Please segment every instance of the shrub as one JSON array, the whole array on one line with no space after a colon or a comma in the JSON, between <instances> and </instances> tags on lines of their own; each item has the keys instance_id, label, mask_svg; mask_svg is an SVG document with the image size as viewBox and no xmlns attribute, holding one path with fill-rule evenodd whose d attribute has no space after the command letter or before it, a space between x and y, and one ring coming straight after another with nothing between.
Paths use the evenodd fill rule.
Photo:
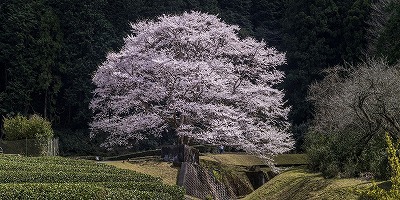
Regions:
<instances>
[{"instance_id":1,"label":"shrub","mask_svg":"<svg viewBox=\"0 0 400 200\"><path fill-rule=\"evenodd\" d=\"M45 139L52 138L54 134L51 125L51 123L47 120L37 115L33 115L29 118L28 123L28 129L26 134L28 137L30 136L37 139Z\"/></svg>"},{"instance_id":2,"label":"shrub","mask_svg":"<svg viewBox=\"0 0 400 200\"><path fill-rule=\"evenodd\" d=\"M24 116L18 114L17 116L10 118L5 118L3 119L5 138L7 140L18 140L28 138L27 134L28 124L28 119Z\"/></svg>"},{"instance_id":3,"label":"shrub","mask_svg":"<svg viewBox=\"0 0 400 200\"><path fill-rule=\"evenodd\" d=\"M386 142L388 146L387 148L388 158L391 170L391 176L390 180L391 182L391 188L388 190L383 189L378 187L376 183L375 182L373 187L363 192L362 197L362 199L377 199L396 200L400 199L400 158L397 152L399 146L399 142L395 145L393 145L393 143L389 135L387 133L386 136Z\"/></svg>"},{"instance_id":4,"label":"shrub","mask_svg":"<svg viewBox=\"0 0 400 200\"><path fill-rule=\"evenodd\" d=\"M4 123L4 127L5 139L10 141L26 139L36 139L34 146L36 151L41 155L45 154L45 150L47 146L48 139L52 138L54 134L51 125L49 121L37 115L33 115L29 118L22 116L18 114L17 116L3 119Z\"/></svg>"},{"instance_id":5,"label":"shrub","mask_svg":"<svg viewBox=\"0 0 400 200\"><path fill-rule=\"evenodd\" d=\"M310 126L308 136L309 144L307 150L313 163L312 167L323 172L327 170L332 175L336 173L341 176L357 176L362 172L371 172L382 179L389 175L385 171L385 156L381 156L385 153L384 134L387 130L395 135L400 135L398 124L400 113L400 75L400 65L390 65L383 59L368 59L360 64L333 67L324 71L324 79L310 86L308 98L314 105L315 111L314 118Z\"/></svg>"},{"instance_id":6,"label":"shrub","mask_svg":"<svg viewBox=\"0 0 400 200\"><path fill-rule=\"evenodd\" d=\"M386 169L387 164L387 160L384 155L384 142L381 138L382 134L376 135L371 140L364 148L363 150L359 152L359 145L354 141L358 141L361 136L355 131L351 133L350 129L346 134L340 133L324 133L314 132L306 135L305 146L309 160L309 166L312 171L322 172L324 177L329 178L340 176L341 177L354 177L358 176L362 173L368 172L374 174L375 177L380 178L387 178L389 175Z\"/></svg>"},{"instance_id":7,"label":"shrub","mask_svg":"<svg viewBox=\"0 0 400 200\"><path fill-rule=\"evenodd\" d=\"M47 120L37 115L32 115L29 119L26 117L18 114L17 116L3 119L4 125L4 131L6 140L10 140L33 139L47 139L53 137L53 131L51 127L51 123Z\"/></svg>"}]
</instances>

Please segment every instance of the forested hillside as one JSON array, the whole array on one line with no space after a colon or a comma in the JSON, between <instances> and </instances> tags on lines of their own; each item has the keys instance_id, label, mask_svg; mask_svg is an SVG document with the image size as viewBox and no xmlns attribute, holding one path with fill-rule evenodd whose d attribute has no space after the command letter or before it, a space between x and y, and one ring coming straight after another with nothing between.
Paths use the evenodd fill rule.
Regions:
<instances>
[{"instance_id":1,"label":"forested hillside","mask_svg":"<svg viewBox=\"0 0 400 200\"><path fill-rule=\"evenodd\" d=\"M7 116L19 113L24 115L39 114L51 120L57 136L61 139L61 150L64 155L75 154L89 154L98 153L101 139L90 141L88 124L91 120L92 114L88 107L94 88L92 76L98 65L104 61L107 53L111 51L118 51L123 43L123 38L129 34L130 22L147 19L152 19L163 14L174 14L192 10L216 14L229 24L237 24L242 28L239 33L242 36L252 36L286 53L287 63L282 69L286 74L284 81L279 87L285 91L287 103L292 109L289 118L294 136L297 141L297 147L300 151L304 135L313 117L313 106L306 98L309 85L314 82L323 78L322 70L343 63L357 63L367 57L380 56L387 57L390 63L395 64L400 57L400 4L395 1L381 0L319 0L313 1L297 0L110 0L1 0L0 8L0 115ZM150 148L158 145L159 139L135 146L139 149Z\"/></svg>"}]
</instances>

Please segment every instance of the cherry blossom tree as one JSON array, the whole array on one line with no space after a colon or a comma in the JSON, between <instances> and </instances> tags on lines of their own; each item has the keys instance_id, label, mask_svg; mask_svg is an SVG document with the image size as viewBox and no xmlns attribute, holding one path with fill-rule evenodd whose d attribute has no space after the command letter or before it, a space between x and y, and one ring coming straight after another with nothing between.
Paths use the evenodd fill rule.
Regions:
<instances>
[{"instance_id":1,"label":"cherry blossom tree","mask_svg":"<svg viewBox=\"0 0 400 200\"><path fill-rule=\"evenodd\" d=\"M276 68L285 63L285 55L252 38L238 38L239 27L226 24L216 16L197 12L191 12L175 16L162 16L154 21L144 21L132 24L132 35L125 38L125 44L118 53L109 53L106 60L95 72L93 81L96 86L90 108L95 112L91 126L93 136L100 132L109 134L103 146L109 147L116 145L130 145L129 141L146 139L150 135L160 136L163 131L174 128L179 136L185 136L212 144L230 145L266 159L267 163L272 164L272 156L291 150L294 144L288 131L287 115L289 108L283 106L283 92L273 87L282 81L284 74Z\"/></svg>"}]
</instances>

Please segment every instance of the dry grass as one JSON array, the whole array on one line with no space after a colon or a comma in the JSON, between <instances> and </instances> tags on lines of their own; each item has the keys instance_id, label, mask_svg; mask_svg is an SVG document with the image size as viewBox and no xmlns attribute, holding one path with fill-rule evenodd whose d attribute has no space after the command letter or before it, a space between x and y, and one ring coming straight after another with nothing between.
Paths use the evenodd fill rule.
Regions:
<instances>
[{"instance_id":1,"label":"dry grass","mask_svg":"<svg viewBox=\"0 0 400 200\"><path fill-rule=\"evenodd\" d=\"M133 163L124 161L107 161L104 163L112 165L119 168L132 170L143 173L158 177L162 179L164 183L171 185L175 185L177 180L178 172L178 168L172 167L171 163L164 162L151 160L148 161L144 160L142 161ZM208 154L204 156L200 156L200 159L205 160L212 161L220 163L224 165L247 166L260 165L264 165L263 161L255 156L251 155L243 154L223 153L225 154ZM296 164L305 162L305 158L304 154L284 154L286 155L281 155L276 158L278 164L284 164L291 163Z\"/></svg>"},{"instance_id":2,"label":"dry grass","mask_svg":"<svg viewBox=\"0 0 400 200\"><path fill-rule=\"evenodd\" d=\"M152 176L161 178L163 182L163 183L171 185L176 185L176 182L178 174L178 168L172 166L171 163L164 162L158 161L146 161L134 163L127 162L121 161L107 161L106 164L112 165L118 168L131 170L146 174L148 174Z\"/></svg>"},{"instance_id":3,"label":"dry grass","mask_svg":"<svg viewBox=\"0 0 400 200\"><path fill-rule=\"evenodd\" d=\"M200 156L200 160L201 159L212 161L216 161L226 165L248 166L261 165L265 165L264 161L261 159L253 155L241 154L226 153L222 154L207 154L203 156ZM305 154L282 154L284 155L280 155L276 156L275 161L278 166L283 165L306 165L308 161L307 162L307 158Z\"/></svg>"},{"instance_id":4,"label":"dry grass","mask_svg":"<svg viewBox=\"0 0 400 200\"><path fill-rule=\"evenodd\" d=\"M245 166L262 165L264 164L262 160L252 155L242 154L237 154L225 153L223 154L207 154L203 156L200 156L200 159L208 160L212 161L216 161L225 165L232 165Z\"/></svg>"}]
</instances>

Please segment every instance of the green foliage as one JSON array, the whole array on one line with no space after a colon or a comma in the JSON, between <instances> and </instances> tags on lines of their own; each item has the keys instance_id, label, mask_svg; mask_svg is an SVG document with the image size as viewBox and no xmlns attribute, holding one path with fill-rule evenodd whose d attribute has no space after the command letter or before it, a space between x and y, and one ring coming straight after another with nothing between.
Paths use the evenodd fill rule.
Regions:
<instances>
[{"instance_id":1,"label":"green foliage","mask_svg":"<svg viewBox=\"0 0 400 200\"><path fill-rule=\"evenodd\" d=\"M400 34L400 3L397 1L392 1L390 5L386 9L389 14L388 21L381 34L377 42L377 56L386 56L390 64L394 64L400 62L400 38L399 40Z\"/></svg>"},{"instance_id":2,"label":"green foliage","mask_svg":"<svg viewBox=\"0 0 400 200\"><path fill-rule=\"evenodd\" d=\"M93 155L100 156L98 155L104 156L105 150L99 147L100 142L101 138L90 139L89 134L90 134L88 129L78 129L74 130L68 129L55 129L55 135L59 138L60 144L59 149L60 155L64 156L79 155Z\"/></svg>"},{"instance_id":3,"label":"green foliage","mask_svg":"<svg viewBox=\"0 0 400 200\"><path fill-rule=\"evenodd\" d=\"M395 200L400 199L400 158L398 154L399 144L400 144L398 141L396 145L394 145L392 140L388 133L386 133L386 137L387 149L388 158L391 170L391 179L390 177L391 184L391 188L388 190L383 189L379 187L375 182L373 186L373 187L367 190L363 191L362 199L376 199Z\"/></svg>"},{"instance_id":4,"label":"green foliage","mask_svg":"<svg viewBox=\"0 0 400 200\"><path fill-rule=\"evenodd\" d=\"M53 136L53 131L51 125L49 121L37 115L32 115L28 120L28 118L18 114L17 116L13 117L5 118L3 119L5 136L7 140L35 139L40 139L38 140L46 141Z\"/></svg>"},{"instance_id":5,"label":"green foliage","mask_svg":"<svg viewBox=\"0 0 400 200\"><path fill-rule=\"evenodd\" d=\"M28 130L26 134L27 137L33 135L33 139L34 138L42 140L46 140L53 137L54 134L51 125L51 123L47 120L37 115L33 115L29 118L28 123Z\"/></svg>"},{"instance_id":6,"label":"green foliage","mask_svg":"<svg viewBox=\"0 0 400 200\"><path fill-rule=\"evenodd\" d=\"M59 68L56 60L61 48L61 34L57 18L52 10L46 5L44 0L23 1L19 0L7 0L0 3L0 21L2 21L0 28L0 65L2 73L1 79L3 84L0 88L0 108L3 112L1 114L12 113L10 112L28 114L35 110L40 111L46 118L55 115L55 101L60 88Z\"/></svg>"},{"instance_id":7,"label":"green foliage","mask_svg":"<svg viewBox=\"0 0 400 200\"><path fill-rule=\"evenodd\" d=\"M242 171L244 169L239 170L233 166L226 165L222 163L206 160L202 159L200 163L201 166L205 169L211 172L216 180L225 185L229 192L238 196L245 195L250 193L254 190L253 189L245 173L243 172L239 172L237 171Z\"/></svg>"},{"instance_id":8,"label":"green foliage","mask_svg":"<svg viewBox=\"0 0 400 200\"><path fill-rule=\"evenodd\" d=\"M60 114L58 117L60 125L68 125L69 128L76 129L86 128L91 116L88 106L92 96L93 86L91 82L92 74L96 68L105 58L106 53L117 47L117 37L113 26L107 18L105 14L107 6L107 1L103 0L48 0L48 4L58 18L60 30L63 34L62 42L62 50L59 54L57 61L61 72L60 76L62 81L63 86L60 92L61 97L57 107Z\"/></svg>"},{"instance_id":9,"label":"green foliage","mask_svg":"<svg viewBox=\"0 0 400 200\"><path fill-rule=\"evenodd\" d=\"M22 183L26 182L35 183L56 183L79 182L105 182L130 181L137 182L150 181L154 181L158 179L147 175L141 174L131 174L129 175L125 174L122 176L118 174L92 173L68 172L58 171L60 172L50 171L12 171L8 171L0 170L0 176L1 174L0 183Z\"/></svg>"},{"instance_id":10,"label":"green foliage","mask_svg":"<svg viewBox=\"0 0 400 200\"><path fill-rule=\"evenodd\" d=\"M331 200L344 199L357 199L359 196L355 190L368 187L372 185L365 181L358 179L325 179L319 174L311 173L304 169L300 168L294 168L276 176L254 192L242 199L245 200L257 200L261 199L266 200L294 200L317 199Z\"/></svg>"},{"instance_id":11,"label":"green foliage","mask_svg":"<svg viewBox=\"0 0 400 200\"><path fill-rule=\"evenodd\" d=\"M252 35L256 38L260 40L264 40L270 45L275 47L279 50L285 51L285 49L282 49L282 24L284 12L284 1L278 0L270 1L272 0L252 0L252 6L250 10L253 29L254 34Z\"/></svg>"},{"instance_id":12,"label":"green foliage","mask_svg":"<svg viewBox=\"0 0 400 200\"><path fill-rule=\"evenodd\" d=\"M389 131L398 136L400 130L398 125L399 111L400 104L398 102L400 91L399 73L398 66L389 66L385 60L370 60L357 66L336 67L330 70L323 81L313 84L310 88L309 99L313 101L315 106L315 119L312 125L312 131L308 132L307 151L311 160L311 168L318 171L327 172L329 177L340 175L341 176L357 176L361 173L367 172L372 173L377 177L384 178L388 176L386 168L387 159L383 155L385 151L385 145L382 139L384 131Z\"/></svg>"},{"instance_id":13,"label":"green foliage","mask_svg":"<svg viewBox=\"0 0 400 200\"><path fill-rule=\"evenodd\" d=\"M97 186L92 184L76 183L60 184L54 183L48 184L44 183L40 183L34 184L31 183L27 184L0 184L0 188L2 196L2 199L55 199L59 200L66 199L90 199L95 200L118 199L146 199L150 200L155 199L170 200L174 200L175 196L165 193L127 189L113 188L106 188Z\"/></svg>"},{"instance_id":14,"label":"green foliage","mask_svg":"<svg viewBox=\"0 0 400 200\"><path fill-rule=\"evenodd\" d=\"M306 123L312 118L312 105L306 101L306 96L308 87L312 82L321 78L319 71L338 62L339 52L337 44L339 40L337 32L342 28L338 26L340 19L337 6L331 1L315 1L311 2L303 0L299 1L291 0L284 3L285 8L282 23L282 49L287 52L287 60L288 64L285 68L286 78L281 86L286 92L286 97L288 100L288 104L292 106L292 110L289 114L289 119L295 126ZM301 139L305 133L296 131L297 149L302 145ZM303 130L299 128L293 127L297 130Z\"/></svg>"},{"instance_id":15,"label":"green foliage","mask_svg":"<svg viewBox=\"0 0 400 200\"><path fill-rule=\"evenodd\" d=\"M320 71L343 62L358 62L367 43L366 36L367 22L371 11L370 6L372 0L338 0L320 1L292 0L285 1L273 0L118 0L111 1L102 0L1 0L0 8L0 116L15 113L29 114L38 113L51 120L57 129L72 129L60 133L61 151L66 154L81 154L102 153L96 141L89 141L87 125L92 117L88 107L92 94L91 74L104 59L107 52L120 49L125 36L130 33L129 23L148 18L154 18L162 14L174 14L189 10L196 10L216 14L228 23L242 26L241 35L251 35L287 53L287 65L283 68L287 77L280 87L286 91L287 104L293 106L288 119L294 124L292 131L297 142L296 148L301 151L304 136L313 117L313 106L306 98L308 87L311 83L322 78ZM373 36L377 38L376 56L386 56L391 64L397 63L400 58L400 24L400 5L395 2L388 7L386 12L390 14L384 27L379 27L381 34Z\"/></svg>"},{"instance_id":16,"label":"green foliage","mask_svg":"<svg viewBox=\"0 0 400 200\"><path fill-rule=\"evenodd\" d=\"M297 142L296 146L297 150L301 150L304 136L308 130L308 126L313 118L313 112L314 108L310 101L307 100L307 94L310 84L323 78L321 71L328 68L345 62L356 62L361 55L363 49L366 45L365 35L367 26L364 20L367 19L369 11L369 2L364 0L340 1L322 1L290 0L284 2L283 14L281 24L282 40L281 49L287 52L287 65L284 69L287 77L281 86L286 92L287 103L293 107L289 115L289 119L292 123L294 136Z\"/></svg>"},{"instance_id":17,"label":"green foliage","mask_svg":"<svg viewBox=\"0 0 400 200\"><path fill-rule=\"evenodd\" d=\"M84 160L76 160L59 157L24 157L12 155L0 155L0 164L1 168L0 173L0 192L2 199L101 199L168 199L172 200L179 199L184 199L184 190L177 186L164 185L159 178L158 178L128 170L118 169L112 166Z\"/></svg>"},{"instance_id":18,"label":"green foliage","mask_svg":"<svg viewBox=\"0 0 400 200\"><path fill-rule=\"evenodd\" d=\"M162 194L168 194L172 196L173 198L171 199L184 199L184 193L185 193L183 188L176 186L167 185L161 184L157 182L105 182L101 183L95 183L95 186L96 185L108 188L113 188L130 189L135 188L135 190L143 191L147 191Z\"/></svg>"},{"instance_id":19,"label":"green foliage","mask_svg":"<svg viewBox=\"0 0 400 200\"><path fill-rule=\"evenodd\" d=\"M309 168L314 171L321 172L325 178L342 177L356 177L360 175L360 173L367 172L373 173L375 177L384 178L388 176L386 168L386 159L382 157L384 144L382 140L380 140L378 135L372 139L359 156L358 153L358 146L353 142L360 141L361 136L356 132L347 130L346 134L340 133L320 133L316 132L308 133L306 136L305 146L307 154L309 158Z\"/></svg>"},{"instance_id":20,"label":"green foliage","mask_svg":"<svg viewBox=\"0 0 400 200\"><path fill-rule=\"evenodd\" d=\"M28 119L24 116L18 114L18 115L12 118L3 118L3 128L4 132L6 135L6 139L9 140L16 140L28 138L27 132L29 132L27 130L29 126L28 123ZM28 137L30 138L34 137L32 136Z\"/></svg>"},{"instance_id":21,"label":"green foliage","mask_svg":"<svg viewBox=\"0 0 400 200\"><path fill-rule=\"evenodd\" d=\"M242 28L240 30L239 32L239 36L245 37L246 36L253 35L253 25L251 22L251 12L252 0L219 0L218 5L220 9L219 16L220 17L225 21L230 24L235 24Z\"/></svg>"},{"instance_id":22,"label":"green foliage","mask_svg":"<svg viewBox=\"0 0 400 200\"><path fill-rule=\"evenodd\" d=\"M48 142L54 135L53 130L49 121L37 115L33 115L29 118L23 116L18 114L14 117L4 118L3 121L4 125L3 130L4 128L5 139L10 141L23 140L34 139L33 149L29 151L33 155L45 155ZM20 148L24 147L27 148L27 140Z\"/></svg>"},{"instance_id":23,"label":"green foliage","mask_svg":"<svg viewBox=\"0 0 400 200\"><path fill-rule=\"evenodd\" d=\"M369 15L371 11L371 0L356 0L351 6L347 12L347 16L343 19L343 37L341 46L342 52L341 58L349 63L356 63L360 61L360 57L367 47L368 42L366 36L368 27L367 22L369 18Z\"/></svg>"}]
</instances>

